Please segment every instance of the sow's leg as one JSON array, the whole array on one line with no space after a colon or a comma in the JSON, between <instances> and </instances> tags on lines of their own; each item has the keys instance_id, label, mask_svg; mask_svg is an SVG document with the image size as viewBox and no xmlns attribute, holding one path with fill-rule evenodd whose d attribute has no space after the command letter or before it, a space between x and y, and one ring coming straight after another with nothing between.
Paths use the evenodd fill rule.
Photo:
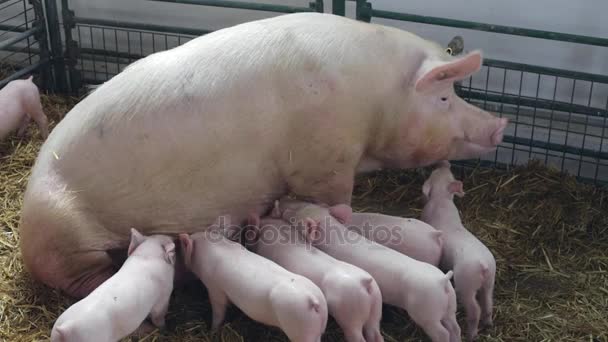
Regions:
<instances>
[{"instance_id":1,"label":"sow's leg","mask_svg":"<svg viewBox=\"0 0 608 342\"><path fill-rule=\"evenodd\" d=\"M87 215L76 194L65 190L55 184L36 182L39 184L29 184L24 198L20 226L20 247L25 267L34 279L40 281L50 287L61 290L76 298L83 298L116 272L111 259L106 250L119 246L112 246L112 241L121 241L120 237L113 236L97 222L95 218Z\"/></svg>"}]
</instances>

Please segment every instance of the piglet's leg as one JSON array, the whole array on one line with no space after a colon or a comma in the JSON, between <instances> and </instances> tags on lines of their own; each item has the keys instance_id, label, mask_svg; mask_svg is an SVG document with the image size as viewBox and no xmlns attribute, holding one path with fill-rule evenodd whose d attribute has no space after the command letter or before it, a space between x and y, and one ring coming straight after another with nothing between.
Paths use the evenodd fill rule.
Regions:
<instances>
[{"instance_id":1,"label":"piglet's leg","mask_svg":"<svg viewBox=\"0 0 608 342\"><path fill-rule=\"evenodd\" d=\"M379 289L375 282L373 282L372 293L376 298L372 304L371 309L370 315L368 319L363 328L363 332L367 342L383 342L384 340L380 328L380 324L382 316L382 305L381 294Z\"/></svg>"},{"instance_id":2,"label":"piglet's leg","mask_svg":"<svg viewBox=\"0 0 608 342\"><path fill-rule=\"evenodd\" d=\"M477 337L479 321L481 314L481 309L476 299L475 292L472 293L468 292L469 293L463 293L463 303L465 307L467 326L466 330L467 334L467 341L473 341Z\"/></svg>"},{"instance_id":3,"label":"piglet's leg","mask_svg":"<svg viewBox=\"0 0 608 342\"><path fill-rule=\"evenodd\" d=\"M349 331L344 331L345 339L348 342L366 342L365 338L363 336L362 332L357 330L351 330Z\"/></svg>"},{"instance_id":4,"label":"piglet's leg","mask_svg":"<svg viewBox=\"0 0 608 342\"><path fill-rule=\"evenodd\" d=\"M22 137L27 129L31 118L26 114L23 116L19 125L19 128L17 134L18 137Z\"/></svg>"},{"instance_id":5,"label":"piglet's leg","mask_svg":"<svg viewBox=\"0 0 608 342\"><path fill-rule=\"evenodd\" d=\"M207 286L210 301L212 309L212 330L215 330L220 327L224 320L228 304L228 299L225 293L218 289L211 286Z\"/></svg>"},{"instance_id":6,"label":"piglet's leg","mask_svg":"<svg viewBox=\"0 0 608 342\"><path fill-rule=\"evenodd\" d=\"M451 313L453 314L448 315L448 317L443 320L442 321L443 326L449 331L450 335L450 342L461 342L461 330L459 325L458 324L455 313Z\"/></svg>"},{"instance_id":7,"label":"piglet's leg","mask_svg":"<svg viewBox=\"0 0 608 342\"><path fill-rule=\"evenodd\" d=\"M436 321L422 327L426 334L430 337L433 342L450 342L450 334L446 328L442 325L440 321Z\"/></svg>"},{"instance_id":8,"label":"piglet's leg","mask_svg":"<svg viewBox=\"0 0 608 342\"><path fill-rule=\"evenodd\" d=\"M368 328L364 327L364 331L365 341L368 342L383 342L384 340L379 328L370 329Z\"/></svg>"},{"instance_id":9,"label":"piglet's leg","mask_svg":"<svg viewBox=\"0 0 608 342\"><path fill-rule=\"evenodd\" d=\"M49 127L48 120L43 110L40 100L39 96L37 97L32 96L32 98L27 103L27 112L36 123L40 131L42 137L45 139L48 137L49 131Z\"/></svg>"},{"instance_id":10,"label":"piglet's leg","mask_svg":"<svg viewBox=\"0 0 608 342\"><path fill-rule=\"evenodd\" d=\"M145 321L141 323L141 324L134 332L129 335L140 339L145 337L150 334L156 330L156 327L149 322Z\"/></svg>"},{"instance_id":11,"label":"piglet's leg","mask_svg":"<svg viewBox=\"0 0 608 342\"><path fill-rule=\"evenodd\" d=\"M155 305L152 309L150 313L150 318L153 324L158 327L164 327L165 323L165 317L167 313L169 305L170 297L169 297L165 300L161 301Z\"/></svg>"},{"instance_id":12,"label":"piglet's leg","mask_svg":"<svg viewBox=\"0 0 608 342\"><path fill-rule=\"evenodd\" d=\"M481 320L483 327L491 327L493 324L492 316L493 304L493 284L488 284L490 285L485 285L480 289L478 297L481 308Z\"/></svg>"}]
</instances>

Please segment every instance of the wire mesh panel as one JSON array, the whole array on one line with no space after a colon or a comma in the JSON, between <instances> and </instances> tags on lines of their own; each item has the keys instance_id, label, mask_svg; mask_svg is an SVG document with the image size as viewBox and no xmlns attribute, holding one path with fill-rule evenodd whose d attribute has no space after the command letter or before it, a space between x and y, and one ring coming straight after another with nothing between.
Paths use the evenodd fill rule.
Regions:
<instances>
[{"instance_id":1,"label":"wire mesh panel","mask_svg":"<svg viewBox=\"0 0 608 342\"><path fill-rule=\"evenodd\" d=\"M503 142L494 155L482 159L505 165L514 165L526 162L530 159L540 159L546 164L552 165L586 180L604 183L608 181L608 151L606 131L606 119L608 115L608 77L550 69L518 64L487 60L481 71L457 86L458 93L468 101L511 120Z\"/></svg>"},{"instance_id":2,"label":"wire mesh panel","mask_svg":"<svg viewBox=\"0 0 608 342\"><path fill-rule=\"evenodd\" d=\"M535 65L485 58L483 68L471 77L456 84L456 92L469 102L510 120L503 142L493 154L457 164L469 166L479 164L502 168L525 163L535 158L576 176L581 180L601 184L608 184L608 140L607 133L608 101L608 76L598 74ZM446 35L451 35L454 28L464 29L471 37L484 33L489 34L478 41L490 42L500 36L514 36L523 39L535 39L539 45L549 41L591 48L608 61L608 38L602 38L505 26L401 13L373 8L373 1L355 0L355 15L358 20L387 24L410 23L423 32L429 26L446 28ZM513 47L525 51L511 41ZM464 42L466 48L467 38L465 34ZM573 69L581 66L572 64ZM475 48L485 49L483 45Z\"/></svg>"},{"instance_id":3,"label":"wire mesh panel","mask_svg":"<svg viewBox=\"0 0 608 342\"><path fill-rule=\"evenodd\" d=\"M29 1L25 0L0 0L0 89L12 80L31 74L47 64L48 60L48 51L46 50L45 29L40 1L36 0ZM42 83L46 83L46 75L43 75Z\"/></svg>"},{"instance_id":4,"label":"wire mesh panel","mask_svg":"<svg viewBox=\"0 0 608 342\"><path fill-rule=\"evenodd\" d=\"M74 38L79 42L79 52L76 67L81 73L84 83L91 84L103 83L121 71L132 62L156 52L162 51L176 47L194 38L197 35L175 34L135 29L110 27L83 23L78 23L75 28Z\"/></svg>"}]
</instances>

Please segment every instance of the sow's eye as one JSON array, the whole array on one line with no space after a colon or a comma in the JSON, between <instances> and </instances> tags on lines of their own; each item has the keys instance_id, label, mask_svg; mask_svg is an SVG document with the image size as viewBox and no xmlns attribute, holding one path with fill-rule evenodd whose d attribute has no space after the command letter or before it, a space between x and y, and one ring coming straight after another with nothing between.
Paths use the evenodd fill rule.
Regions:
<instances>
[{"instance_id":1,"label":"sow's eye","mask_svg":"<svg viewBox=\"0 0 608 342\"><path fill-rule=\"evenodd\" d=\"M446 97L441 97L441 101L444 102L445 102L449 99Z\"/></svg>"}]
</instances>

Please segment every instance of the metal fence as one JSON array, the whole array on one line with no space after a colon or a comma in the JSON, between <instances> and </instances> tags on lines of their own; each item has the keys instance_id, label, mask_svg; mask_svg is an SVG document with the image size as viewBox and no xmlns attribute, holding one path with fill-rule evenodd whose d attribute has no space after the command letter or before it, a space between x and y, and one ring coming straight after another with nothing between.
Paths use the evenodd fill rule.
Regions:
<instances>
[{"instance_id":1,"label":"metal fence","mask_svg":"<svg viewBox=\"0 0 608 342\"><path fill-rule=\"evenodd\" d=\"M46 30L42 5L40 0L0 0L0 89L11 81L34 73L36 82L44 88L48 87L52 82L48 67L49 55L46 38Z\"/></svg>"},{"instance_id":2,"label":"metal fence","mask_svg":"<svg viewBox=\"0 0 608 342\"><path fill-rule=\"evenodd\" d=\"M585 72L486 58L482 70L472 77L457 84L456 91L468 101L510 119L511 123L501 144L494 155L477 160L457 163L464 166L481 165L501 168L505 168L536 159L577 176L580 180L600 184L608 184L608 142L606 137L608 110L608 76ZM14 78L40 68L47 77L53 71L49 86L61 92L81 92L84 86L103 83L134 61L152 53L176 47L197 36L212 32L213 28L193 28L119 20L100 19L81 15L72 10L70 0L44 0L47 17L49 48L41 37L46 32L40 22L41 15L40 0L30 0L31 6L24 0L0 1L0 16L9 13L4 7L21 5L21 10L13 14L22 20L21 24L0 22L0 29L12 34L0 42L1 50L20 55L23 60L9 63L2 57L2 65L16 65ZM331 0L333 14L347 15L347 9L353 6L356 19L368 22L383 20L465 30L464 41L466 47L468 34L483 32L495 35L525 37L542 41L555 41L599 48L608 61L608 38L595 37L425 16L390 11L373 8L373 1L359 0ZM187 6L184 8L221 8L230 11L251 11L274 14L313 11L324 12L324 0L315 0L301 6L285 5L285 1L269 0L276 3L259 3L224 0L147 0L150 4L171 3L166 6ZM48 53L54 58L48 68L43 68L49 60ZM446 40L452 38L446 32ZM16 46L17 42L28 43Z\"/></svg>"},{"instance_id":3,"label":"metal fence","mask_svg":"<svg viewBox=\"0 0 608 342\"><path fill-rule=\"evenodd\" d=\"M104 82L121 71L129 64L136 60L156 52L166 50L180 45L198 36L211 32L211 29L197 29L145 23L140 23L82 17L70 10L68 0L62 0L62 19L64 35L65 55L65 62L69 76L69 88L73 91L77 91L84 84L99 84ZM323 12L323 0L315 0L310 2L307 7L276 4L256 3L222 0L147 0L153 2L175 3L175 6L191 5L268 12L277 14L314 11Z\"/></svg>"}]
</instances>

